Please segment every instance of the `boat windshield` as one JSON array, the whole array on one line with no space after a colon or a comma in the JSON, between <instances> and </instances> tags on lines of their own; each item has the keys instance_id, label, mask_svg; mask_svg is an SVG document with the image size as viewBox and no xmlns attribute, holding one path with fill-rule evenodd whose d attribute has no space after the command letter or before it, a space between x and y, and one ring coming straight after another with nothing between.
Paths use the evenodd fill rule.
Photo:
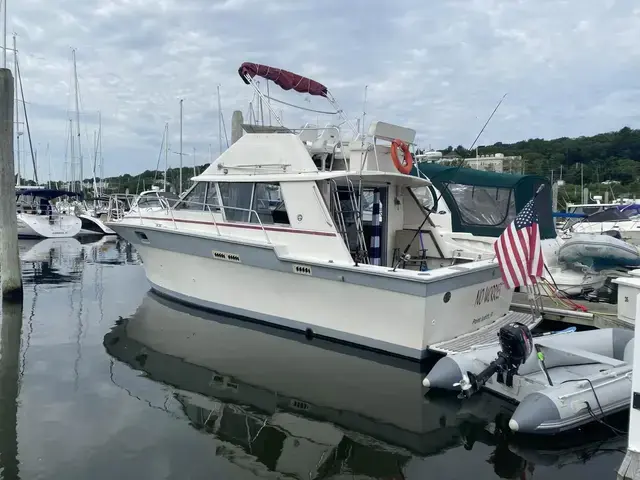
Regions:
<instances>
[{"instance_id":1,"label":"boat windshield","mask_svg":"<svg viewBox=\"0 0 640 480\"><path fill-rule=\"evenodd\" d=\"M179 199L178 195L168 192L151 192L151 193L140 195L135 204L135 206L142 208L159 207L163 206L161 205L160 198L165 199L169 204L171 206L176 203Z\"/></svg>"},{"instance_id":2,"label":"boat windshield","mask_svg":"<svg viewBox=\"0 0 640 480\"><path fill-rule=\"evenodd\" d=\"M462 220L466 225L499 226L505 226L511 222L516 215L515 197L511 188L488 187L460 184L449 184L448 188L454 198Z\"/></svg>"},{"instance_id":3,"label":"boat windshield","mask_svg":"<svg viewBox=\"0 0 640 480\"><path fill-rule=\"evenodd\" d=\"M610 222L616 222L635 219L639 214L638 208L628 208L631 207L635 207L635 205L627 205L629 206L617 207L611 207L592 214L585 218L583 221L591 223Z\"/></svg>"}]
</instances>

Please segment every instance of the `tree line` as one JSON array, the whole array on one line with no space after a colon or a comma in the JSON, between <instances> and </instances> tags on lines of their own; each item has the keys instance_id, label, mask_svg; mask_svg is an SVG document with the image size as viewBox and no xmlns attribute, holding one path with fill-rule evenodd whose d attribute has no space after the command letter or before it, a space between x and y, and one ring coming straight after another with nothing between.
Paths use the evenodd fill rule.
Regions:
<instances>
[{"instance_id":1,"label":"tree line","mask_svg":"<svg viewBox=\"0 0 640 480\"><path fill-rule=\"evenodd\" d=\"M624 127L618 131L603 133L592 136L583 136L575 138L564 137L548 140L537 138L511 143L498 142L492 145L478 146L478 155L489 155L502 152L505 156L522 156L525 173L550 177L553 171L555 180L559 178L561 171L563 180L570 184L581 184L581 171L586 184L599 184L606 181L612 181L627 184L637 183L640 170L640 130ZM440 151L444 154L455 153L464 158L470 158L476 155L475 149L470 151L460 145L454 148L450 146Z\"/></svg>"}]
</instances>

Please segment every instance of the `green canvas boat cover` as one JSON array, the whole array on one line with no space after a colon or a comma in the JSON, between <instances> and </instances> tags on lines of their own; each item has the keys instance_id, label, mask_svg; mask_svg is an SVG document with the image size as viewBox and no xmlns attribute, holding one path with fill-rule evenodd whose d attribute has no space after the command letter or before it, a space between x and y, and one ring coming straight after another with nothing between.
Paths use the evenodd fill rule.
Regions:
<instances>
[{"instance_id":1,"label":"green canvas boat cover","mask_svg":"<svg viewBox=\"0 0 640 480\"><path fill-rule=\"evenodd\" d=\"M522 175L484 171L474 169L423 162L413 166L411 174L415 176L427 177L442 196L441 201L445 201L451 212L453 232L466 232L479 236L498 237L533 196L540 186L545 185L536 198L536 209L539 219L541 239L556 238L556 232L552 214L552 194L550 182L544 177L533 175ZM439 197L438 193L432 192L435 200ZM435 205L436 212L439 207Z\"/></svg>"}]
</instances>

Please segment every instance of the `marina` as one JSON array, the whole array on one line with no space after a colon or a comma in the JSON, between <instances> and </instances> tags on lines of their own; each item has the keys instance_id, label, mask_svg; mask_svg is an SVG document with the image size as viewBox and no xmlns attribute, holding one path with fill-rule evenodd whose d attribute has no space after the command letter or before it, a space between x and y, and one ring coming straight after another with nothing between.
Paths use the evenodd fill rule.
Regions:
<instances>
[{"instance_id":1,"label":"marina","mask_svg":"<svg viewBox=\"0 0 640 480\"><path fill-rule=\"evenodd\" d=\"M353 480L460 479L640 479L640 271L640 128L624 86L597 75L587 83L577 66L588 53L589 67L618 79L633 77L623 21L634 16L629 4L566 10L567 2L534 12L526 2L465 6L375 5L369 13L348 5L224 0L130 4L95 2L49 6L0 0L0 296L0 479L116 478ZM599 33L613 27L621 35L596 37L591 25L598 23ZM333 34L307 38L320 24Z\"/></svg>"}]
</instances>

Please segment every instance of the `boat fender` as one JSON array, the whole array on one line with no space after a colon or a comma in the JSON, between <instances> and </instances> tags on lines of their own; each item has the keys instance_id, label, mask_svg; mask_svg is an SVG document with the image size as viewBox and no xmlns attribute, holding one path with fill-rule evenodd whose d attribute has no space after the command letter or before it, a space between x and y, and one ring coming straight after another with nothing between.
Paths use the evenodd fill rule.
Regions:
<instances>
[{"instance_id":1,"label":"boat fender","mask_svg":"<svg viewBox=\"0 0 640 480\"><path fill-rule=\"evenodd\" d=\"M405 174L409 174L413 167L413 160L407 144L399 139L394 139L391 145L391 155L394 165L399 172ZM404 162L401 162L398 155L398 149L401 149L404 155Z\"/></svg>"}]
</instances>

